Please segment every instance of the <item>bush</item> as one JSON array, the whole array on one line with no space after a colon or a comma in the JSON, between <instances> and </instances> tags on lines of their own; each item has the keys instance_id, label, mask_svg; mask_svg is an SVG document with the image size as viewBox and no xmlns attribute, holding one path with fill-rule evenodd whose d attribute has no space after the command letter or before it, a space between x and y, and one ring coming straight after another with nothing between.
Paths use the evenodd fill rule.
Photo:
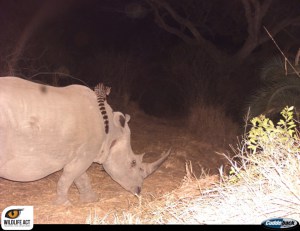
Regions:
<instances>
[{"instance_id":1,"label":"bush","mask_svg":"<svg viewBox=\"0 0 300 231\"><path fill-rule=\"evenodd\" d=\"M222 147L228 147L228 144L236 140L236 138L239 129L238 124L234 122L231 118L226 115L225 110L225 106L219 105L208 105L204 102L200 102L194 105L191 109L187 120L188 126L189 131L199 138L200 141L206 142L213 143Z\"/></svg>"},{"instance_id":2,"label":"bush","mask_svg":"<svg viewBox=\"0 0 300 231\"><path fill-rule=\"evenodd\" d=\"M287 107L282 110L281 114L284 119L282 119L278 122L276 127L271 120L264 115L259 115L261 116L256 117L251 120L252 126L248 136L248 148L252 149L255 154L257 148L261 147L267 149L273 146L274 140L281 143L291 149L290 145L293 145L295 137L296 139L295 133L295 129L296 125L293 119L293 111L294 107Z\"/></svg>"},{"instance_id":3,"label":"bush","mask_svg":"<svg viewBox=\"0 0 300 231\"><path fill-rule=\"evenodd\" d=\"M296 109L300 108L300 84L299 65L291 68L286 66L285 62L276 57L267 63L260 73L260 77L262 81L263 86L254 93L250 98L247 104L246 111L250 106L250 118L256 117L261 114L264 114L269 116L273 115L277 115L285 105L294 105Z\"/></svg>"}]
</instances>

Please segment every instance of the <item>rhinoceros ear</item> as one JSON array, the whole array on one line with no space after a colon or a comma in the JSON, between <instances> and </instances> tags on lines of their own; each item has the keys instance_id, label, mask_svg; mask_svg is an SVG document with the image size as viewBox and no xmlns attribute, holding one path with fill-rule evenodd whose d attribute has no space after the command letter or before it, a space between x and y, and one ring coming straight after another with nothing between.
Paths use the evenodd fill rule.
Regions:
<instances>
[{"instance_id":1,"label":"rhinoceros ear","mask_svg":"<svg viewBox=\"0 0 300 231\"><path fill-rule=\"evenodd\" d=\"M125 113L125 117L127 124L130 120L130 115L126 114Z\"/></svg>"},{"instance_id":2,"label":"rhinoceros ear","mask_svg":"<svg viewBox=\"0 0 300 231\"><path fill-rule=\"evenodd\" d=\"M114 123L117 127L121 127L123 128L125 127L125 123L126 123L130 120L130 116L126 114L125 116L120 112L114 112L113 117Z\"/></svg>"}]
</instances>

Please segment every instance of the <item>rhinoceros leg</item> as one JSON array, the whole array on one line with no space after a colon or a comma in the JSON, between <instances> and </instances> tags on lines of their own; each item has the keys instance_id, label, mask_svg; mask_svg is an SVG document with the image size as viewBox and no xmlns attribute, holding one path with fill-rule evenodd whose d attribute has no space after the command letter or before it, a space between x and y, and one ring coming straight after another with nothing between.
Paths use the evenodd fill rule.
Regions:
<instances>
[{"instance_id":1,"label":"rhinoceros leg","mask_svg":"<svg viewBox=\"0 0 300 231\"><path fill-rule=\"evenodd\" d=\"M53 203L60 205L69 205L71 204L68 199L68 191L73 182L76 180L77 184L76 184L80 191L86 192L86 193L90 190L91 192L91 188L87 175L85 177L85 173L89 166L91 165L92 161L88 161L80 159L74 159L74 160L65 166L62 174L58 182L57 187L57 195L56 199Z\"/></svg>"},{"instance_id":2,"label":"rhinoceros leg","mask_svg":"<svg viewBox=\"0 0 300 231\"><path fill-rule=\"evenodd\" d=\"M67 196L69 188L73 182L74 178L68 176L64 171L60 178L57 184L57 195L55 201L54 199L54 204L59 205L71 205L70 201L68 200L68 196Z\"/></svg>"},{"instance_id":3,"label":"rhinoceros leg","mask_svg":"<svg viewBox=\"0 0 300 231\"><path fill-rule=\"evenodd\" d=\"M89 177L88 176L85 172L74 181L80 193L80 200L83 202L89 203L90 202L94 202L98 201L98 195L93 191L91 186Z\"/></svg>"}]
</instances>

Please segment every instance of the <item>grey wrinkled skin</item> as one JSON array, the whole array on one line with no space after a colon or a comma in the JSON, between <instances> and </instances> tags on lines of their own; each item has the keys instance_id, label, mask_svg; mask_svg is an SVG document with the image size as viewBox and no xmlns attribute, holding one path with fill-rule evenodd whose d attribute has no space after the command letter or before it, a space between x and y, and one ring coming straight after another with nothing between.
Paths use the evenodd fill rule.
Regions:
<instances>
[{"instance_id":1,"label":"grey wrinkled skin","mask_svg":"<svg viewBox=\"0 0 300 231\"><path fill-rule=\"evenodd\" d=\"M109 122L109 131L107 135L104 130L104 123L98 107L96 96L93 91L86 87L78 85L72 85L65 87L53 87L39 84L15 77L0 77L0 177L14 181L26 182L38 180L63 168L63 172L57 183L57 196L54 202L58 204L70 204L67 193L73 181L79 190L81 201L86 202L98 201L98 196L93 191L86 171L94 161L101 164L107 173L124 188L134 194L140 194L144 179L158 168L169 155L170 151L163 153L160 159L152 163L142 163L143 155L135 155L131 149L130 138L130 131L128 124L130 117L119 112L114 112L105 101L105 106Z\"/></svg>"}]
</instances>

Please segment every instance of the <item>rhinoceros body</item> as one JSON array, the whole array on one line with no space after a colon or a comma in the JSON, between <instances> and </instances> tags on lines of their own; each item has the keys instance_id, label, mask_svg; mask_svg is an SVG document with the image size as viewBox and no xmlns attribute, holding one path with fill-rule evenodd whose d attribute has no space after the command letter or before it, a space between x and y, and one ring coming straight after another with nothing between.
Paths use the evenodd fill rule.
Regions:
<instances>
[{"instance_id":1,"label":"rhinoceros body","mask_svg":"<svg viewBox=\"0 0 300 231\"><path fill-rule=\"evenodd\" d=\"M0 77L0 177L15 181L32 181L40 179L63 168L63 172L57 184L57 197L54 203L61 204L69 203L67 195L69 188L74 181L79 191L81 200L85 202L97 201L97 195L92 191L86 171L94 161L101 164L112 178L127 190L135 194L140 194L143 180L151 173L167 158L169 152L164 154L161 158L153 163L142 163L143 155L135 155L131 149L130 140L130 130L128 126L129 116L112 110L105 100L105 108L109 123L109 131L106 135L103 118L100 112L95 93L88 88L80 85L72 85L65 87L55 87L38 84L16 77Z\"/></svg>"}]
</instances>

